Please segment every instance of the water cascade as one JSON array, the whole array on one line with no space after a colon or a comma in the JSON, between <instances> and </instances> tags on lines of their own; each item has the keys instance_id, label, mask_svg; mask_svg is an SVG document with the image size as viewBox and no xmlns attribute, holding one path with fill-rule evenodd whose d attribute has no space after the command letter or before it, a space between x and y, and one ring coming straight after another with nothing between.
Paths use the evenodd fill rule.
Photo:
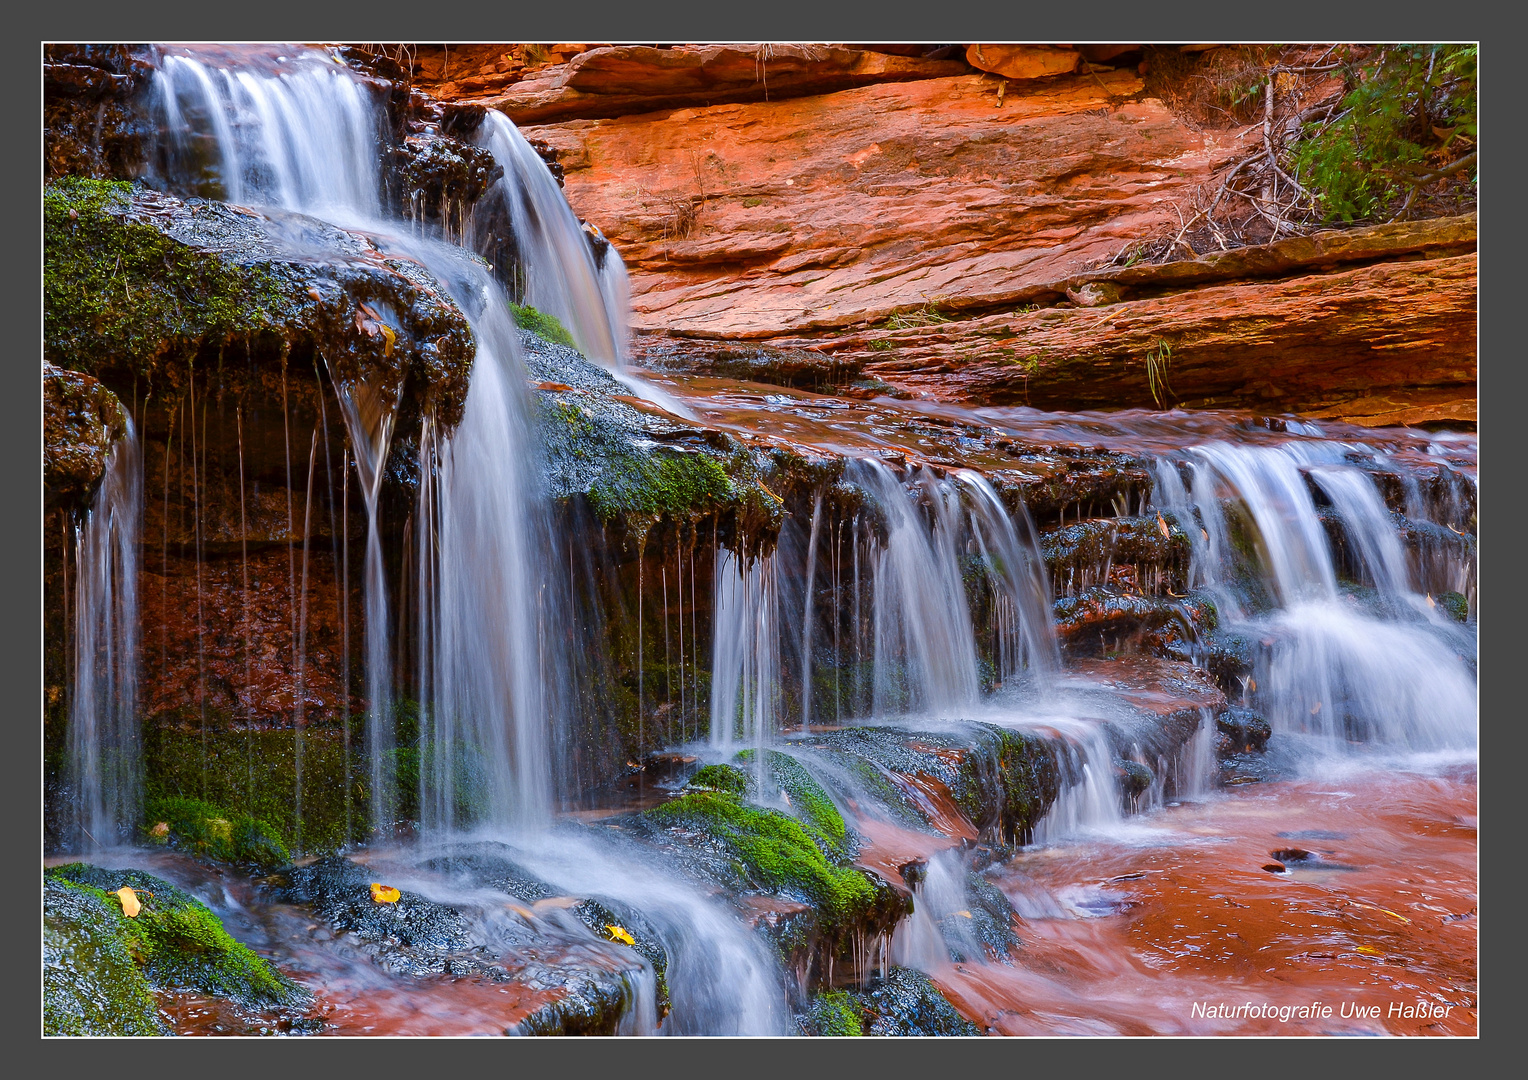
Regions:
<instances>
[{"instance_id":1,"label":"water cascade","mask_svg":"<svg viewBox=\"0 0 1528 1080\"><path fill-rule=\"evenodd\" d=\"M722 548L716 558L714 596L710 741L715 748L725 751L743 747L761 747L773 736L779 719L780 627L777 579L773 557L763 556L745 564L743 556Z\"/></svg>"},{"instance_id":2,"label":"water cascade","mask_svg":"<svg viewBox=\"0 0 1528 1080\"><path fill-rule=\"evenodd\" d=\"M1241 612L1248 599L1221 607L1229 626L1273 643L1258 656L1258 696L1276 731L1317 735L1328 749L1349 748L1355 741L1414 751L1468 750L1475 745L1475 679L1464 658L1473 655L1473 636L1429 608L1412 590L1381 502L1361 470L1345 464L1342 446L1304 443L1269 448L1215 444L1193 448L1193 504L1205 526L1195 553L1198 574L1224 597L1235 574L1229 537L1234 526L1225 506L1239 507L1250 522L1257 563L1273 603L1261 611ZM1385 616L1370 613L1339 592L1331 548L1306 480L1306 472L1332 499L1366 573L1393 602Z\"/></svg>"},{"instance_id":3,"label":"water cascade","mask_svg":"<svg viewBox=\"0 0 1528 1080\"><path fill-rule=\"evenodd\" d=\"M1475 627L1442 609L1444 591L1475 599L1472 480L1289 420L1282 440L1227 418L1235 443L1188 425L1162 450L1164 414L1121 420L1132 460L1089 463L1097 418L1011 468L874 442L933 403L874 398L736 390L735 397L797 410L788 447L712 425L703 388L629 370L627 275L615 246L576 217L542 158L508 118L490 107L470 138L502 171L486 194L434 225L387 203L394 120L380 80L357 75L326 50L171 48L160 55L149 102L161 134L145 178L180 195L258 208L288 257L313 264L406 266L464 317L474 350L458 421L403 370L398 342L426 351L405 307L371 300L354 322L396 370L314 348L312 385L287 403L287 345L282 345L280 416L254 393L237 402L237 531L218 523L205 417L212 378L167 426L190 470L198 638L216 639L216 597L241 596L240 626L290 626L296 779L294 864L221 893L254 940L303 911L280 955L366 956L368 985L421 994L556 995L579 978L623 989L608 1029L624 1034L787 1034L830 993L867 991L892 965L952 980L1032 989L1013 923L1115 915L1107 887L1148 878L1115 850L1170 831L1155 823L1213 802L1231 731L1273 729L1285 789L1333 764L1472 763L1476 747ZM76 849L112 849L144 822L138 660L143 433L130 424L75 532L67 770ZM343 724L343 799L351 799L351 539L362 553L360 662L370 840L357 845L346 801L342 842L305 849L304 814L319 797L323 736ZM377 886L348 896L346 918L415 920L447 944L326 938L278 879L324 868ZM576 434L578 461L665 489L634 511L593 482L556 489L549 432L554 408ZM516 300L560 321L586 360L567 384L532 375L554 350L518 325ZM236 714L246 725L250 805L261 724L280 727L284 686L256 696L248 642ZM686 420L603 452L628 434L606 373L642 399ZM1015 459L1033 410L991 411L950 445L1001 434ZM240 676L203 646L195 655L205 789L209 687ZM187 870L191 855L152 851L209 895L248 867ZM171 579L172 465L165 445L163 577ZM1242 648L1240 709L1228 705L1227 640ZM867 434L842 442L821 432L863 406ZM174 689L145 714L165 732L189 691ZM512 266L483 262L506 218L513 237ZM1058 955L1085 954L1087 930L1064 930ZM329 469L328 393L344 421ZM1117 877L1091 877L1099 851L1121 863ZM706 765L738 762L751 750L752 779ZM1040 879L1089 875L1084 894ZM313 423L306 480L292 469Z\"/></svg>"},{"instance_id":4,"label":"water cascade","mask_svg":"<svg viewBox=\"0 0 1528 1080\"><path fill-rule=\"evenodd\" d=\"M137 704L139 621L138 605L139 537L142 500L142 464L136 435L129 419L126 433L110 451L103 479L82 524L75 531L73 682L69 715L69 778L75 795L71 806L84 843L92 848L111 847L129 836L139 814L142 772Z\"/></svg>"},{"instance_id":5,"label":"water cascade","mask_svg":"<svg viewBox=\"0 0 1528 1080\"><path fill-rule=\"evenodd\" d=\"M628 370L627 358L629 296L625 265L596 228L580 224L544 162L511 121L492 109L485 116L478 138L503 169L503 175L476 212L486 218L505 206L514 226L524 303L559 319L583 354L604 367L637 395L676 415L694 418L686 406ZM473 225L469 220L467 241L473 242Z\"/></svg>"}]
</instances>

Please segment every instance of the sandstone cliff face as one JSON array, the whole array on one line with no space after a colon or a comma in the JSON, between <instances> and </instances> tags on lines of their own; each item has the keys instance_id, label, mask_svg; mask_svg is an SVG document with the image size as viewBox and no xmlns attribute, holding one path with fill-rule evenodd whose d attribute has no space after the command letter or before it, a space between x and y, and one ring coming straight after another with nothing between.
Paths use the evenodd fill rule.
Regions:
<instances>
[{"instance_id":1,"label":"sandstone cliff face","mask_svg":"<svg viewBox=\"0 0 1528 1080\"><path fill-rule=\"evenodd\" d=\"M976 75L865 87L829 95L531 127L527 131L559 151L574 209L606 231L632 268L635 327L697 336L746 338L867 323L920 303L939 302L957 309L987 305L1028 283L1054 279L1116 253L1128 240L1171 218L1170 199L1203 182L1235 144L1192 132L1157 101L1132 99L1144 86L1132 73L1061 79L998 101L998 80Z\"/></svg>"},{"instance_id":2,"label":"sandstone cliff face","mask_svg":"<svg viewBox=\"0 0 1528 1080\"><path fill-rule=\"evenodd\" d=\"M1473 218L1430 247L1392 243L1355 252L1348 232L1272 245L1099 274L1132 242L1172 236L1218 171L1259 145L1260 127L1203 130L1150 92L1134 67L1139 48L988 46L941 59L834 47L773 47L780 64L771 68L754 46L598 47L515 76L515 81L474 99L508 114L558 158L571 206L613 240L632 272L633 325L638 334L809 347L914 394L952 401L1027 403L1046 409L1230 405L1386 424L1474 420L1475 278ZM1168 381L1158 390L1145 358L1166 348Z\"/></svg>"}]
</instances>

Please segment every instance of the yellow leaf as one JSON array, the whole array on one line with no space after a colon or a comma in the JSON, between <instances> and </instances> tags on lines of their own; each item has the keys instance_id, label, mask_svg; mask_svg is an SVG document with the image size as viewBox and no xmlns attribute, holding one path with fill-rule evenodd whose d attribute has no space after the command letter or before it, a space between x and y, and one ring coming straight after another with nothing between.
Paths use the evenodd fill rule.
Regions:
<instances>
[{"instance_id":1,"label":"yellow leaf","mask_svg":"<svg viewBox=\"0 0 1528 1080\"><path fill-rule=\"evenodd\" d=\"M1404 923L1409 924L1411 920L1408 918L1387 909L1379 908L1382 912Z\"/></svg>"},{"instance_id":2,"label":"yellow leaf","mask_svg":"<svg viewBox=\"0 0 1528 1080\"><path fill-rule=\"evenodd\" d=\"M1162 515L1158 512L1157 520L1161 534L1166 538L1170 538L1170 531Z\"/></svg>"},{"instance_id":3,"label":"yellow leaf","mask_svg":"<svg viewBox=\"0 0 1528 1080\"><path fill-rule=\"evenodd\" d=\"M400 898L400 893L398 889L377 883L372 883L370 888L372 900L379 903L396 903Z\"/></svg>"},{"instance_id":4,"label":"yellow leaf","mask_svg":"<svg viewBox=\"0 0 1528 1080\"><path fill-rule=\"evenodd\" d=\"M966 910L955 911L955 915L969 919L973 917L970 911Z\"/></svg>"},{"instance_id":5,"label":"yellow leaf","mask_svg":"<svg viewBox=\"0 0 1528 1080\"><path fill-rule=\"evenodd\" d=\"M113 894L118 897L122 907L124 915L131 918L137 917L141 909L141 905L134 890L128 886L123 886Z\"/></svg>"},{"instance_id":6,"label":"yellow leaf","mask_svg":"<svg viewBox=\"0 0 1528 1080\"><path fill-rule=\"evenodd\" d=\"M1368 955L1379 956L1384 954L1379 950L1369 946L1358 946L1357 951L1362 954Z\"/></svg>"},{"instance_id":7,"label":"yellow leaf","mask_svg":"<svg viewBox=\"0 0 1528 1080\"><path fill-rule=\"evenodd\" d=\"M381 328L384 339L384 357L390 357L396 340L396 335L392 328L382 323Z\"/></svg>"},{"instance_id":8,"label":"yellow leaf","mask_svg":"<svg viewBox=\"0 0 1528 1080\"><path fill-rule=\"evenodd\" d=\"M633 947L636 944L634 938L623 928L616 925L607 924L606 929L611 939Z\"/></svg>"}]
</instances>

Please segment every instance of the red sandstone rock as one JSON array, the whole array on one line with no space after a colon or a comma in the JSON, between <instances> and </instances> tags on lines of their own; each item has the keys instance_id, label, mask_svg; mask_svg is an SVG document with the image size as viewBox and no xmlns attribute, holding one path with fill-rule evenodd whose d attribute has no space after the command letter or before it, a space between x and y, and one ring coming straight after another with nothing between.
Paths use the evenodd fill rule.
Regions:
<instances>
[{"instance_id":1,"label":"red sandstone rock","mask_svg":"<svg viewBox=\"0 0 1528 1080\"><path fill-rule=\"evenodd\" d=\"M1012 79L1025 80L1068 74L1077 70L1083 59L1080 53L1068 47L1042 45L974 44L966 49L966 60L974 67Z\"/></svg>"},{"instance_id":2,"label":"red sandstone rock","mask_svg":"<svg viewBox=\"0 0 1528 1080\"><path fill-rule=\"evenodd\" d=\"M906 81L964 74L970 69L960 60L934 60L820 45L773 44L756 46L690 45L667 49L631 45L594 49L574 57L569 63L550 67L523 78L500 97L487 101L521 125L577 118L594 119L693 105L822 94L880 82Z\"/></svg>"},{"instance_id":3,"label":"red sandstone rock","mask_svg":"<svg viewBox=\"0 0 1528 1080\"><path fill-rule=\"evenodd\" d=\"M923 302L951 300L976 307L1025 287L1062 278L1175 220L1171 207L1231 155L1237 135L1195 132L1154 99L1132 100L1143 88L1135 75L1119 71L1033 83L1008 93L998 108L996 81L985 75L876 85L829 95L526 128L560 152L570 204L581 217L598 223L631 267L634 322L639 329L721 338L758 338L867 323Z\"/></svg>"}]
</instances>

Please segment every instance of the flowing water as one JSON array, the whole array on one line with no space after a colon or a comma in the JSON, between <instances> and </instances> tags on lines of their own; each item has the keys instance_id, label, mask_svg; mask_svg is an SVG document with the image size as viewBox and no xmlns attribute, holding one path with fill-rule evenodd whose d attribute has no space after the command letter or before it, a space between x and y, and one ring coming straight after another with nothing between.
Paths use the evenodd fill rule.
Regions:
<instances>
[{"instance_id":1,"label":"flowing water","mask_svg":"<svg viewBox=\"0 0 1528 1080\"><path fill-rule=\"evenodd\" d=\"M125 435L110 451L103 480L75 537L73 677L69 719L69 781L73 791L74 841L88 850L114 847L130 837L140 806L142 774L137 703L139 526L142 510L142 462L131 420Z\"/></svg>"},{"instance_id":2,"label":"flowing water","mask_svg":"<svg viewBox=\"0 0 1528 1080\"><path fill-rule=\"evenodd\" d=\"M675 748L717 762L752 748L761 800L784 799L765 782L766 748L782 749L817 780L862 839L857 863L911 888L914 910L880 941L859 941L850 982L894 964L926 971L966 1016L1002 1033L1474 1032L1475 629L1446 617L1435 597L1458 591L1475 611L1473 554L1450 546L1476 505L1472 464L1423 489L1413 472L1475 451L1465 437L1354 433L1289 421L1279 432L1220 414L1075 415L833 398L709 379L635 374L629 365L626 271L612 245L576 218L541 159L509 120L490 110L477 136L503 174L475 213L512 219L522 301L560 319L582 351L641 397L678 417L847 459L843 481L864 497L852 517L826 505L821 489L771 553L715 545L711 576L709 693L701 700L694 553L673 542L678 635L679 715L709 713L709 739ZM471 248L487 222L467 215L460 238L434 234L385 210L377 162L385 119L377 92L319 49L167 50L156 81L160 182L177 191L332 222L427 268L467 317L477 347L463 420L450 432L426 415L418 433L410 563L392 577L382 550L382 488L396 441L401 386L328 380L343 417L366 520L362 628L373 843L351 852L396 885L464 912L477 941L509 968L584 964L624 987L623 1034L787 1034L797 987L742 913L598 820L619 806L559 816L562 761L581 668L554 643L575 640L572 538L559 535L541 484L532 396L507 293ZM1212 709L1129 680L1139 665L1064 662L1051 596L1074 588L1050 581L1035 517L978 470L939 464L917 425L926 419L1012 437L1124 448L1150 459L1148 484L1121 503L1179 525L1191 551L1186 583L1214 601L1221 631L1249 643L1253 665L1241 695L1271 722L1273 772L1258 785L1217 789ZM69 760L84 847L108 846L135 817L141 786L135 697L140 454L130 429L78 534ZM174 878L208 900L233 928L316 990L330 1033L460 1034L508 1031L556 996L478 978L403 979L233 876L218 878L185 859L113 854ZM850 769L822 740L855 721L929 740L979 721L1053 746L1057 796L1005 853L977 867L980 833L941 782L872 765ZM586 895L639 910L667 952L672 1014L659 1024L655 969L565 912ZM392 697L408 665L418 693L418 835L397 830L401 747ZM463 870L469 854L513 861L553 892L522 906ZM1008 898L1021 946L998 948L975 925L994 888ZM249 1030L250 1023L197 998L174 1006L185 1031ZM656 614L637 596L633 620L658 619L669 672L668 555ZM411 581L414 659L404 663L392 627ZM898 789L923 826L878 809L872 783ZM1436 1021L1384 1012L1418 997L1453 1008ZM1277 1013L1316 996L1338 1012L1293 1022ZM1391 466L1404 478L1399 520L1375 476ZM1435 530L1439 543L1400 543L1401 526ZM1170 746L1154 733L1180 712L1187 727ZM307 597L309 497L304 513L303 596ZM1209 642L1192 637L1183 647L1203 663ZM638 711L650 696L637 655ZM994 474L1008 461L967 457Z\"/></svg>"}]
</instances>

